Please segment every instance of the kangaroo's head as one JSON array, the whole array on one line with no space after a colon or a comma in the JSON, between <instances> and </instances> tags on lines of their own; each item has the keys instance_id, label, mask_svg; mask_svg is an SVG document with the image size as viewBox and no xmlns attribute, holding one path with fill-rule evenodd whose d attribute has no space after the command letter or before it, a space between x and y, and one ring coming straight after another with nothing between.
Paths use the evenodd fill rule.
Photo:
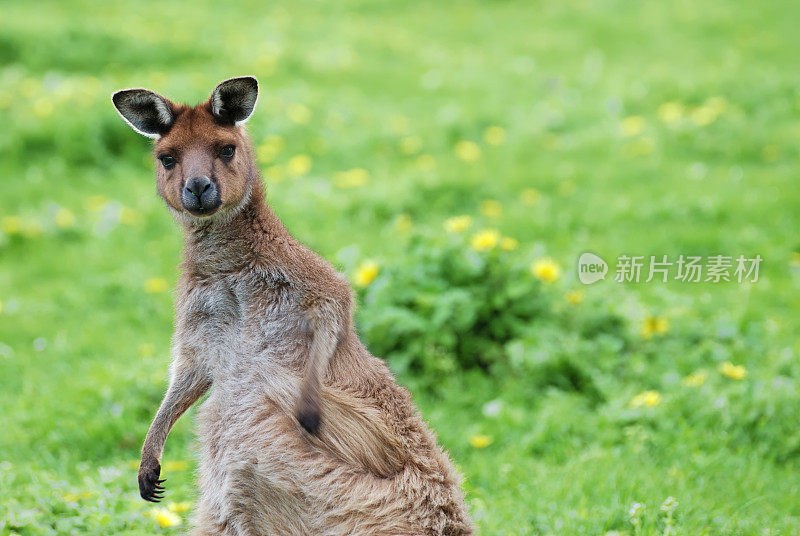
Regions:
<instances>
[{"instance_id":1,"label":"kangaroo's head","mask_svg":"<svg viewBox=\"0 0 800 536\"><path fill-rule=\"evenodd\" d=\"M174 103L150 90L132 89L117 91L112 98L113 104L126 122L136 131L155 140L156 175L158 192L176 216L186 223L196 223L234 215L246 204L255 183L259 180L250 144L242 125L249 119L255 107L258 94L258 84L254 77L240 77L221 82L214 90L208 100L193 107Z\"/></svg>"}]
</instances>

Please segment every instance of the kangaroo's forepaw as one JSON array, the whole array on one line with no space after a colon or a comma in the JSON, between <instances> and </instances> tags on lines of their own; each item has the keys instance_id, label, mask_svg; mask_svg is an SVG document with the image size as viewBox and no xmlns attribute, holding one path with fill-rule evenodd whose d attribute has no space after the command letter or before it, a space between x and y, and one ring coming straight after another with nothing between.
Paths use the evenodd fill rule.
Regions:
<instances>
[{"instance_id":1,"label":"kangaroo's forepaw","mask_svg":"<svg viewBox=\"0 0 800 536\"><path fill-rule=\"evenodd\" d=\"M138 480L140 495L145 501L154 502L159 502L163 498L164 488L161 484L166 480L160 478L160 473L161 467L158 461L147 462L143 460L140 466L138 476Z\"/></svg>"}]
</instances>

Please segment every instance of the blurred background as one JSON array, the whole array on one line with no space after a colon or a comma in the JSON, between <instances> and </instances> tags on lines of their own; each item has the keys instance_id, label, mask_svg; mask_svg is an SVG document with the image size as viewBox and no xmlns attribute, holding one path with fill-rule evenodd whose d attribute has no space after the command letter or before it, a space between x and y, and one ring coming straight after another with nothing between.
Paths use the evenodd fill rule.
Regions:
<instances>
[{"instance_id":1,"label":"blurred background","mask_svg":"<svg viewBox=\"0 0 800 536\"><path fill-rule=\"evenodd\" d=\"M0 3L0 361L0 535L183 533L195 499L192 412L173 429L163 457L168 501L156 509L140 500L135 486L139 447L165 388L174 286L181 249L181 235L155 191L151 143L127 128L109 103L115 89L144 86L180 102L204 101L218 81L245 73L259 77L262 95L249 127L271 204L293 234L332 261L351 278L359 294L358 327L370 350L387 359L465 475L466 498L483 535L795 534L800 523L800 387L797 292L800 281L797 169L800 104L798 2L632 1L623 0L402 2L95 2L66 0ZM673 267L668 281L614 282L617 258L622 255L763 257L757 282L682 282ZM609 262L607 279L585 286L577 280L577 258L589 250Z\"/></svg>"}]
</instances>

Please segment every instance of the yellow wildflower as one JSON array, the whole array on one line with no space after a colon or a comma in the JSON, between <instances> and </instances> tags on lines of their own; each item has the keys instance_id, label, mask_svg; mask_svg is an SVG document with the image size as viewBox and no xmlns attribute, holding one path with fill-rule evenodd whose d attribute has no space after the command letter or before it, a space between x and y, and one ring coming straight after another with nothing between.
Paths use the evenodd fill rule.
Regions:
<instances>
[{"instance_id":1,"label":"yellow wildflower","mask_svg":"<svg viewBox=\"0 0 800 536\"><path fill-rule=\"evenodd\" d=\"M574 194L577 190L577 186L574 181L570 180L565 180L560 182L558 188L558 193L564 197L568 197Z\"/></svg>"},{"instance_id":2,"label":"yellow wildflower","mask_svg":"<svg viewBox=\"0 0 800 536\"><path fill-rule=\"evenodd\" d=\"M256 57L254 64L255 68L259 75L265 76L271 76L275 72L277 64L277 58L275 54L271 52L265 52Z\"/></svg>"},{"instance_id":3,"label":"yellow wildflower","mask_svg":"<svg viewBox=\"0 0 800 536\"><path fill-rule=\"evenodd\" d=\"M157 277L146 279L144 286L145 293L151 294L164 293L168 288L168 284L165 278Z\"/></svg>"},{"instance_id":4,"label":"yellow wildflower","mask_svg":"<svg viewBox=\"0 0 800 536\"><path fill-rule=\"evenodd\" d=\"M656 144L654 139L648 136L633 140L623 145L622 150L624 156L628 158L634 158L640 156L645 156L650 154L654 151Z\"/></svg>"},{"instance_id":5,"label":"yellow wildflower","mask_svg":"<svg viewBox=\"0 0 800 536\"><path fill-rule=\"evenodd\" d=\"M571 290L565 293L565 298L568 303L572 305L577 305L583 302L586 296L584 291L580 290Z\"/></svg>"},{"instance_id":6,"label":"yellow wildflower","mask_svg":"<svg viewBox=\"0 0 800 536\"><path fill-rule=\"evenodd\" d=\"M543 140L543 146L546 150L551 151L560 150L563 146L563 141L561 137L555 134L551 133L545 136Z\"/></svg>"},{"instance_id":7,"label":"yellow wildflower","mask_svg":"<svg viewBox=\"0 0 800 536\"><path fill-rule=\"evenodd\" d=\"M457 143L455 147L455 152L457 157L466 162L472 163L478 160L482 154L481 148L474 142L466 140L462 140Z\"/></svg>"},{"instance_id":8,"label":"yellow wildflower","mask_svg":"<svg viewBox=\"0 0 800 536\"><path fill-rule=\"evenodd\" d=\"M60 208L55 215L55 221L56 225L62 228L68 228L73 226L75 222L75 216L73 212L65 208Z\"/></svg>"},{"instance_id":9,"label":"yellow wildflower","mask_svg":"<svg viewBox=\"0 0 800 536\"><path fill-rule=\"evenodd\" d=\"M85 208L90 211L95 212L101 209L105 206L108 201L106 197L98 194L89 196L84 204Z\"/></svg>"},{"instance_id":10,"label":"yellow wildflower","mask_svg":"<svg viewBox=\"0 0 800 536\"><path fill-rule=\"evenodd\" d=\"M291 121L297 124L305 125L310 121L312 114L309 108L302 104L296 103L290 105L287 110L287 115Z\"/></svg>"},{"instance_id":11,"label":"yellow wildflower","mask_svg":"<svg viewBox=\"0 0 800 536\"><path fill-rule=\"evenodd\" d=\"M421 170L426 171L430 171L435 167L436 163L435 158L431 155L427 154L423 154L418 157L416 162L417 166Z\"/></svg>"},{"instance_id":12,"label":"yellow wildflower","mask_svg":"<svg viewBox=\"0 0 800 536\"><path fill-rule=\"evenodd\" d=\"M501 216L503 211L502 206L499 201L491 199L481 202L480 207L480 212L485 216L489 218L497 218Z\"/></svg>"},{"instance_id":13,"label":"yellow wildflower","mask_svg":"<svg viewBox=\"0 0 800 536\"><path fill-rule=\"evenodd\" d=\"M150 357L154 355L155 349L154 345L151 343L142 343L137 347L137 352L140 357Z\"/></svg>"},{"instance_id":14,"label":"yellow wildflower","mask_svg":"<svg viewBox=\"0 0 800 536\"><path fill-rule=\"evenodd\" d=\"M684 378L682 383L687 386L694 387L701 387L705 382L707 378L707 372L704 370L698 370L688 375Z\"/></svg>"},{"instance_id":15,"label":"yellow wildflower","mask_svg":"<svg viewBox=\"0 0 800 536\"><path fill-rule=\"evenodd\" d=\"M101 82L96 76L90 76L85 78L81 85L80 91L86 95L93 96L99 94L101 87ZM203 81L205 82L205 78Z\"/></svg>"},{"instance_id":16,"label":"yellow wildflower","mask_svg":"<svg viewBox=\"0 0 800 536\"><path fill-rule=\"evenodd\" d=\"M501 236L498 230L492 229L484 229L473 235L471 242L472 247L477 251L487 251L492 249L499 243Z\"/></svg>"},{"instance_id":17,"label":"yellow wildflower","mask_svg":"<svg viewBox=\"0 0 800 536\"><path fill-rule=\"evenodd\" d=\"M465 231L471 226L472 222L471 216L467 215L461 215L448 218L444 223L444 227L447 232L452 233L460 233Z\"/></svg>"},{"instance_id":18,"label":"yellow wildflower","mask_svg":"<svg viewBox=\"0 0 800 536\"><path fill-rule=\"evenodd\" d=\"M641 336L646 339L648 339L655 335L666 334L669 330L669 323L668 319L660 317L648 316L644 320L640 329Z\"/></svg>"},{"instance_id":19,"label":"yellow wildflower","mask_svg":"<svg viewBox=\"0 0 800 536\"><path fill-rule=\"evenodd\" d=\"M630 402L630 406L635 408L646 407L654 407L660 404L661 400L661 396L659 392L654 390L647 390L633 397Z\"/></svg>"},{"instance_id":20,"label":"yellow wildflower","mask_svg":"<svg viewBox=\"0 0 800 536\"><path fill-rule=\"evenodd\" d=\"M21 219L17 216L7 216L2 219L2 228L4 232L9 235L18 234L21 228Z\"/></svg>"},{"instance_id":21,"label":"yellow wildflower","mask_svg":"<svg viewBox=\"0 0 800 536\"><path fill-rule=\"evenodd\" d=\"M530 269L533 275L540 280L546 283L551 283L559 279L561 272L561 267L554 261L551 258L547 257L534 261L531 265Z\"/></svg>"},{"instance_id":22,"label":"yellow wildflower","mask_svg":"<svg viewBox=\"0 0 800 536\"><path fill-rule=\"evenodd\" d=\"M257 146L256 152L258 160L262 163L268 163L274 160L277 155L284 146L285 144L283 138L277 135L270 135L265 138L263 142Z\"/></svg>"},{"instance_id":23,"label":"yellow wildflower","mask_svg":"<svg viewBox=\"0 0 800 536\"><path fill-rule=\"evenodd\" d=\"M709 99L702 105L693 110L690 115L690 119L699 126L706 126L714 122L727 108L727 101L721 97L713 97Z\"/></svg>"},{"instance_id":24,"label":"yellow wildflower","mask_svg":"<svg viewBox=\"0 0 800 536\"><path fill-rule=\"evenodd\" d=\"M412 220L409 214L403 213L397 216L394 223L395 229L400 232L404 232L409 231L412 227Z\"/></svg>"},{"instance_id":25,"label":"yellow wildflower","mask_svg":"<svg viewBox=\"0 0 800 536\"><path fill-rule=\"evenodd\" d=\"M275 165L268 167L265 171L265 177L267 181L275 183L282 182L285 178L285 170L283 166L279 165Z\"/></svg>"},{"instance_id":26,"label":"yellow wildflower","mask_svg":"<svg viewBox=\"0 0 800 536\"><path fill-rule=\"evenodd\" d=\"M391 131L397 134L403 134L409 130L410 126L410 121L407 117L400 115L393 115L389 120L389 124Z\"/></svg>"},{"instance_id":27,"label":"yellow wildflower","mask_svg":"<svg viewBox=\"0 0 800 536\"><path fill-rule=\"evenodd\" d=\"M373 260L365 260L357 267L354 278L355 284L360 287L365 287L372 283L379 273L380 269L379 264Z\"/></svg>"},{"instance_id":28,"label":"yellow wildflower","mask_svg":"<svg viewBox=\"0 0 800 536\"><path fill-rule=\"evenodd\" d=\"M22 95L28 98L32 97L37 94L41 92L42 86L41 82L33 78L26 78L20 82L20 91Z\"/></svg>"},{"instance_id":29,"label":"yellow wildflower","mask_svg":"<svg viewBox=\"0 0 800 536\"><path fill-rule=\"evenodd\" d=\"M151 72L149 79L149 83L153 86L157 87L167 85L168 76L165 72L161 71Z\"/></svg>"},{"instance_id":30,"label":"yellow wildflower","mask_svg":"<svg viewBox=\"0 0 800 536\"><path fill-rule=\"evenodd\" d=\"M519 242L515 239L511 237L503 237L500 242L500 248L505 251L512 251L518 248Z\"/></svg>"},{"instance_id":31,"label":"yellow wildflower","mask_svg":"<svg viewBox=\"0 0 800 536\"><path fill-rule=\"evenodd\" d=\"M166 508L153 508L151 515L160 527L165 528L176 526L181 524L182 520L180 516Z\"/></svg>"},{"instance_id":32,"label":"yellow wildflower","mask_svg":"<svg viewBox=\"0 0 800 536\"><path fill-rule=\"evenodd\" d=\"M401 139L399 144L400 150L403 154L412 155L418 153L421 149L423 144L422 139L418 136L408 136Z\"/></svg>"},{"instance_id":33,"label":"yellow wildflower","mask_svg":"<svg viewBox=\"0 0 800 536\"><path fill-rule=\"evenodd\" d=\"M268 144L274 147L278 150L282 150L285 146L285 139L281 136L277 134L270 134L265 137L263 144Z\"/></svg>"},{"instance_id":34,"label":"yellow wildflower","mask_svg":"<svg viewBox=\"0 0 800 536\"><path fill-rule=\"evenodd\" d=\"M620 128L624 136L629 137L635 136L639 134L643 131L645 125L645 121L643 117L639 115L633 115L635 116L630 116L622 120L620 124Z\"/></svg>"},{"instance_id":35,"label":"yellow wildflower","mask_svg":"<svg viewBox=\"0 0 800 536\"><path fill-rule=\"evenodd\" d=\"M669 125L674 124L682 118L684 112L684 108L682 104L674 101L670 101L663 104L658 108L657 115L662 122Z\"/></svg>"},{"instance_id":36,"label":"yellow wildflower","mask_svg":"<svg viewBox=\"0 0 800 536\"><path fill-rule=\"evenodd\" d=\"M718 368L719 372L725 376L731 379L737 380L741 380L745 378L747 374L746 368L741 365L735 365L730 362L725 362L720 364Z\"/></svg>"},{"instance_id":37,"label":"yellow wildflower","mask_svg":"<svg viewBox=\"0 0 800 536\"><path fill-rule=\"evenodd\" d=\"M192 503L188 501L184 501L180 502L170 502L167 506L168 510L175 513L182 513L187 511L191 509Z\"/></svg>"},{"instance_id":38,"label":"yellow wildflower","mask_svg":"<svg viewBox=\"0 0 800 536\"><path fill-rule=\"evenodd\" d=\"M727 110L728 106L728 101L724 97L720 96L714 96L706 100L705 106L716 112L719 115L723 114Z\"/></svg>"},{"instance_id":39,"label":"yellow wildflower","mask_svg":"<svg viewBox=\"0 0 800 536\"><path fill-rule=\"evenodd\" d=\"M520 199L523 204L529 206L534 206L540 201L541 195L539 191L533 188L528 188L523 190L520 194Z\"/></svg>"},{"instance_id":40,"label":"yellow wildflower","mask_svg":"<svg viewBox=\"0 0 800 536\"><path fill-rule=\"evenodd\" d=\"M186 461L177 460L173 461L168 461L163 464L163 468L165 472L171 472L184 471L188 469L188 464Z\"/></svg>"},{"instance_id":41,"label":"yellow wildflower","mask_svg":"<svg viewBox=\"0 0 800 536\"><path fill-rule=\"evenodd\" d=\"M24 236L30 238L35 238L41 236L42 232L42 228L41 223L34 221L23 222L21 231Z\"/></svg>"},{"instance_id":42,"label":"yellow wildflower","mask_svg":"<svg viewBox=\"0 0 800 536\"><path fill-rule=\"evenodd\" d=\"M480 434L474 434L469 439L470 445L475 448L482 449L487 447L493 442L493 438L491 436Z\"/></svg>"},{"instance_id":43,"label":"yellow wildflower","mask_svg":"<svg viewBox=\"0 0 800 536\"><path fill-rule=\"evenodd\" d=\"M93 496L95 492L87 491L85 492L77 493L69 492L63 495L63 499L68 502L78 502L82 498L89 498Z\"/></svg>"},{"instance_id":44,"label":"yellow wildflower","mask_svg":"<svg viewBox=\"0 0 800 536\"><path fill-rule=\"evenodd\" d=\"M764 161L769 162L774 162L779 159L780 153L780 149L775 145L768 145L763 148L761 153Z\"/></svg>"},{"instance_id":45,"label":"yellow wildflower","mask_svg":"<svg viewBox=\"0 0 800 536\"><path fill-rule=\"evenodd\" d=\"M789 262L792 267L800 267L800 252L795 251L791 254Z\"/></svg>"},{"instance_id":46,"label":"yellow wildflower","mask_svg":"<svg viewBox=\"0 0 800 536\"><path fill-rule=\"evenodd\" d=\"M690 117L693 122L699 126L706 126L714 122L717 118L716 113L712 110L708 108L700 106L702 107L697 108L691 112Z\"/></svg>"},{"instance_id":47,"label":"yellow wildflower","mask_svg":"<svg viewBox=\"0 0 800 536\"><path fill-rule=\"evenodd\" d=\"M288 162L286 167L290 176L295 176L295 177L304 175L309 172L312 166L312 160L308 155L300 154L292 157Z\"/></svg>"},{"instance_id":48,"label":"yellow wildflower","mask_svg":"<svg viewBox=\"0 0 800 536\"><path fill-rule=\"evenodd\" d=\"M0 301L0 314L2 313L3 309L3 303L4 302Z\"/></svg>"},{"instance_id":49,"label":"yellow wildflower","mask_svg":"<svg viewBox=\"0 0 800 536\"><path fill-rule=\"evenodd\" d=\"M34 102L33 109L34 115L39 118L44 118L49 117L52 113L54 109L53 103L49 99L41 98Z\"/></svg>"},{"instance_id":50,"label":"yellow wildflower","mask_svg":"<svg viewBox=\"0 0 800 536\"><path fill-rule=\"evenodd\" d=\"M355 168L341 172L334 173L334 185L340 188L353 188L363 186L369 182L370 175L368 170L361 168Z\"/></svg>"},{"instance_id":51,"label":"yellow wildflower","mask_svg":"<svg viewBox=\"0 0 800 536\"><path fill-rule=\"evenodd\" d=\"M135 210L131 208L127 207L123 207L120 211L118 216L119 222L123 225L130 226L139 224L142 220L141 215Z\"/></svg>"},{"instance_id":52,"label":"yellow wildflower","mask_svg":"<svg viewBox=\"0 0 800 536\"><path fill-rule=\"evenodd\" d=\"M495 146L503 144L506 138L505 130L501 127L497 126L490 126L484 131L483 136L484 141L488 144Z\"/></svg>"}]
</instances>

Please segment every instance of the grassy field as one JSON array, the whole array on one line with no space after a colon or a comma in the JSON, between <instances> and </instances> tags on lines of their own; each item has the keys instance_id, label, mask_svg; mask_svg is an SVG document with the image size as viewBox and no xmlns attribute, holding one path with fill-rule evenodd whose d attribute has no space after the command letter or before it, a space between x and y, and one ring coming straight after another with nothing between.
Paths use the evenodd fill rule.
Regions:
<instances>
[{"instance_id":1,"label":"grassy field","mask_svg":"<svg viewBox=\"0 0 800 536\"><path fill-rule=\"evenodd\" d=\"M800 354L797 292L800 281L798 154L800 124L799 3L788 1L626 2L622 0L411 2L146 2L127 4L66 1L0 3L0 185L0 535L183 533L195 495L192 413L176 424L163 454L170 510L155 510L137 497L138 449L165 388L180 234L155 192L149 141L126 128L109 103L114 89L142 86L190 103L205 99L218 81L241 73L258 76L263 93L249 126L273 207L292 232L363 283L362 299L380 282L414 264L410 245L418 234L435 244L444 236L477 257L497 254L496 262L523 266L536 294L550 304L528 337L497 346L501 363L488 369L462 366L462 355L444 356L449 369L405 367L386 355L465 475L467 498L482 535L600 534L787 535L800 533ZM754 283L614 283L614 261L619 255L761 255L760 279ZM594 251L612 265L609 278L587 287L577 281L575 265L581 252ZM570 319L595 310L619 318L613 337L604 330L591 340L571 328ZM487 228L514 239L501 245L472 239ZM382 311L367 301L358 313L360 326ZM378 264L379 279L364 278L365 260ZM471 216L471 225L459 233L450 217ZM385 342L375 335L366 343L376 349Z\"/></svg>"}]
</instances>

